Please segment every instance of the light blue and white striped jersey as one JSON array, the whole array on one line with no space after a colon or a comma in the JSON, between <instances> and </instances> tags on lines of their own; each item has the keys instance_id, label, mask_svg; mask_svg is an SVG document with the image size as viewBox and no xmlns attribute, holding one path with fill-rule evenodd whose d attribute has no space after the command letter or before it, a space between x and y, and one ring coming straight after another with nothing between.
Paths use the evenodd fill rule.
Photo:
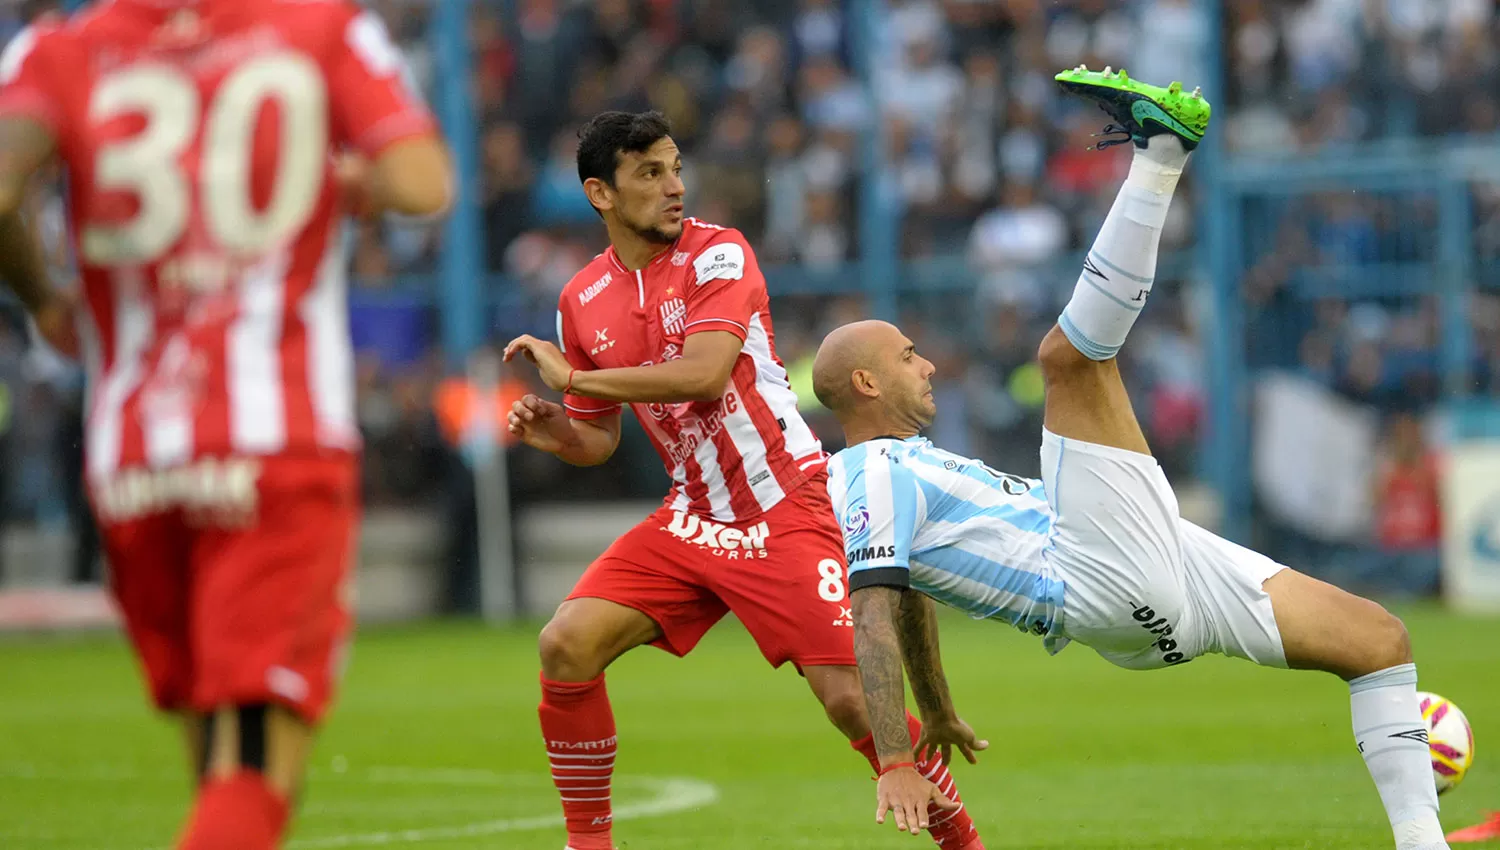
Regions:
<instances>
[{"instance_id":1,"label":"light blue and white striped jersey","mask_svg":"<svg viewBox=\"0 0 1500 850\"><path fill-rule=\"evenodd\" d=\"M1068 641L1059 635L1066 587L1043 556L1054 520L1041 482L997 472L980 461L951 454L919 436L906 439L885 438L873 440L839 451L830 462L828 490L845 538L850 592L873 585L912 587L977 619L996 619L1045 638L1046 649L1056 654Z\"/></svg>"}]
</instances>

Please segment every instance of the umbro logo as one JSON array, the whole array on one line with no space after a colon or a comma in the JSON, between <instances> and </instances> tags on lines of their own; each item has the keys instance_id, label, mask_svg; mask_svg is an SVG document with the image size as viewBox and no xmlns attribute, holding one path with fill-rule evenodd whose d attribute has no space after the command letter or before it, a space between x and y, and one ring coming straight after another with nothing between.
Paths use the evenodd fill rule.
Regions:
<instances>
[{"instance_id":1,"label":"umbro logo","mask_svg":"<svg viewBox=\"0 0 1500 850\"><path fill-rule=\"evenodd\" d=\"M1402 739L1425 744L1429 744L1429 734L1427 728L1418 728L1390 734L1390 738Z\"/></svg>"}]
</instances>

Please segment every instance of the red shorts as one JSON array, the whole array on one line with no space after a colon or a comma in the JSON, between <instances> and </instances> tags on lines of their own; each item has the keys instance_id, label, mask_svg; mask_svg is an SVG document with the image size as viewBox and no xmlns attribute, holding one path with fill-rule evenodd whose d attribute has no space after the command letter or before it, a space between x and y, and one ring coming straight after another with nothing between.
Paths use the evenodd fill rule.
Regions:
<instances>
[{"instance_id":1,"label":"red shorts","mask_svg":"<svg viewBox=\"0 0 1500 850\"><path fill-rule=\"evenodd\" d=\"M288 707L310 723L318 721L327 708L344 661L351 621L346 596L360 513L357 459L347 454L327 457L200 461L168 471L126 470L91 491L115 596L157 705L164 710L204 712L222 705L273 703Z\"/></svg>"},{"instance_id":2,"label":"red shorts","mask_svg":"<svg viewBox=\"0 0 1500 850\"><path fill-rule=\"evenodd\" d=\"M797 666L854 665L852 617L849 606L842 535L826 491L826 473L818 473L754 522L728 525L662 508L617 540L585 573L568 598L597 597L644 612L657 623L664 635L653 644L680 656L686 655L715 623L731 611L741 620L773 667L792 660Z\"/></svg>"}]
</instances>

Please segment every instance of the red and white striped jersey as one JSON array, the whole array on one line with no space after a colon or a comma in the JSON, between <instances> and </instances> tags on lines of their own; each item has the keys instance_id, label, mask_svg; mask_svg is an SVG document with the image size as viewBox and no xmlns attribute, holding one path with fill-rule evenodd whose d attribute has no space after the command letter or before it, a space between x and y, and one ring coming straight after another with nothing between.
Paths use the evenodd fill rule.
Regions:
<instances>
[{"instance_id":1,"label":"red and white striped jersey","mask_svg":"<svg viewBox=\"0 0 1500 850\"><path fill-rule=\"evenodd\" d=\"M766 285L752 250L739 231L687 218L680 238L640 271L627 270L612 248L597 257L571 280L561 293L558 316L558 343L571 364L580 370L651 365L680 357L685 337L701 331L729 331L745 341L722 396L713 402L635 403L630 406L654 444L674 482L665 502L671 509L699 514L723 522L745 522L772 508L827 460L819 441L799 415L785 369L776 354ZM583 420L618 412L620 405L568 394L564 400L569 415Z\"/></svg>"},{"instance_id":2,"label":"red and white striped jersey","mask_svg":"<svg viewBox=\"0 0 1500 850\"><path fill-rule=\"evenodd\" d=\"M0 114L29 116L50 128L69 174L69 216L83 284L82 338L91 382L85 455L89 479L97 485L128 469L174 469L201 458L290 455L359 450L338 201L331 154L350 146L373 158L391 143L434 131L431 115L406 82L404 62L379 19L349 0L112 0L74 18L24 30L0 58Z\"/></svg>"}]
</instances>

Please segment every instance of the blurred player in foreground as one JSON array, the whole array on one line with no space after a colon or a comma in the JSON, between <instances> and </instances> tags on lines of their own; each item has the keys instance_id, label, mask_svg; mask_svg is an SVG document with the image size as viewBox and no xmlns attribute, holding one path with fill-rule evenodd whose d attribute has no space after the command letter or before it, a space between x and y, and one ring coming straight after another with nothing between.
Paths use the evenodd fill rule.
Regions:
<instances>
[{"instance_id":1,"label":"blurred player in foreground","mask_svg":"<svg viewBox=\"0 0 1500 850\"><path fill-rule=\"evenodd\" d=\"M901 827L938 792L916 770L904 727L903 657L923 712L951 720L928 727L928 741L969 753L975 736L955 718L940 663L932 599L1036 635L1053 654L1075 639L1121 667L1145 670L1173 666L1213 652L1265 665L1332 672L1349 681L1355 737L1386 809L1399 850L1445 849L1408 635L1400 621L1375 604L1293 571L1182 520L1174 493L1146 444L1114 360L1152 287L1159 238L1178 177L1209 123L1209 105L1196 94L1144 85L1118 74L1080 69L1058 75L1064 88L1099 103L1117 123L1104 131L1136 145L1129 175L1093 246L1071 300L1038 351L1047 386L1040 481L1018 478L937 448L919 434L936 416L930 382L934 368L893 325L865 321L834 330L816 355L815 393L839 418L850 445L830 463L830 488L847 544L857 654L883 774L878 787L877 821L891 808Z\"/></svg>"},{"instance_id":2,"label":"blurred player in foreground","mask_svg":"<svg viewBox=\"0 0 1500 850\"><path fill-rule=\"evenodd\" d=\"M332 698L351 622L344 595L358 526L358 450L339 214L351 199L369 213L437 214L447 206L454 180L426 107L402 80L403 61L379 20L348 0L115 0L67 21L55 20L19 33L0 62L0 272L54 344L71 350L75 308L91 387L85 442L87 484L111 569L111 585L157 706L182 716L199 788L178 847L190 850L268 850L280 844L316 728ZM70 175L69 213L82 277L81 304L73 305L48 283L35 238L20 214L29 178L56 156ZM336 170L333 157L348 147L360 152Z\"/></svg>"},{"instance_id":3,"label":"blurred player in foreground","mask_svg":"<svg viewBox=\"0 0 1500 850\"><path fill-rule=\"evenodd\" d=\"M683 217L681 156L660 113L598 115L581 132L577 166L587 197L603 219L612 246L575 276L559 297L558 346L525 335L509 343L504 356L524 355L536 365L546 385L564 394L562 405L529 395L513 406L508 428L528 444L578 466L603 464L619 445L622 404L629 404L663 459L674 484L661 508L615 542L587 571L541 633L541 729L563 806L571 850L612 850L610 782L618 743L603 670L622 653L648 642L681 657L728 611L736 613L773 667L790 660L800 670L835 726L878 768L854 657L842 540L826 491L826 453L797 412L797 401L775 351L767 288L752 249L739 231ZM952 798L914 818L944 850L981 850L980 839L943 763L934 757L920 768ZM901 713L907 747L921 735L921 723Z\"/></svg>"}]
</instances>

